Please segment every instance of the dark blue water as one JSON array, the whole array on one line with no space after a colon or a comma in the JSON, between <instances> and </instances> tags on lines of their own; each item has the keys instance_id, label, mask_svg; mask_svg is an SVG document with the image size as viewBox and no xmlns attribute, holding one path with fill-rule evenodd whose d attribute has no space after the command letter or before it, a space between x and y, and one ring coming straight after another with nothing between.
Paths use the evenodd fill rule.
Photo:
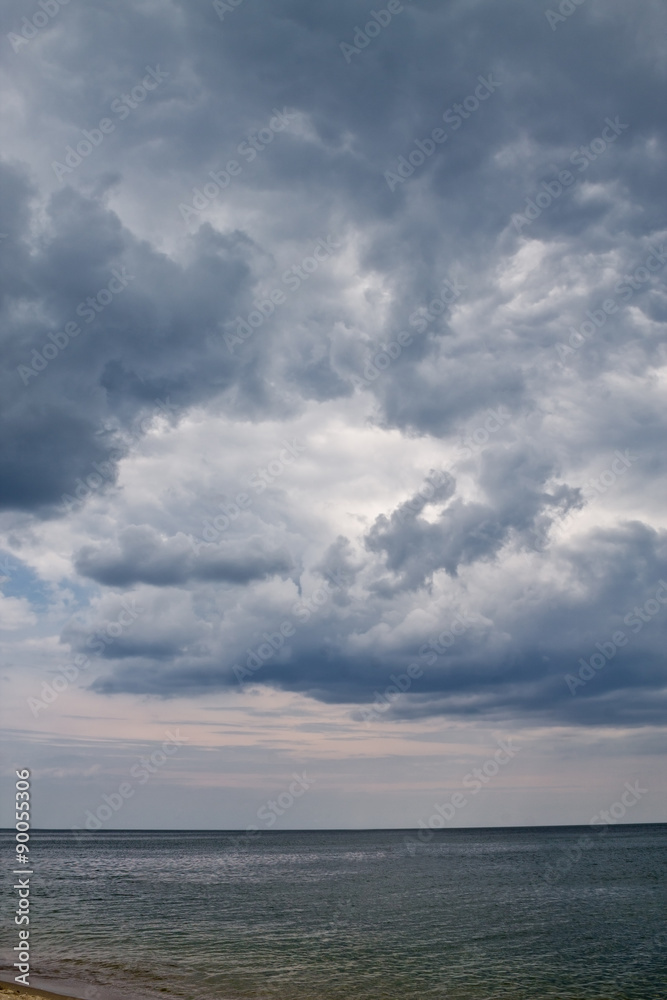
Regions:
<instances>
[{"instance_id":1,"label":"dark blue water","mask_svg":"<svg viewBox=\"0 0 667 1000\"><path fill-rule=\"evenodd\" d=\"M104 833L79 844L67 833L36 833L31 842L34 894L31 926L34 984L84 997L185 998L192 1000L271 998L278 1000L436 1000L660 1000L667 997L667 825L609 827L604 835L588 827L441 831L412 855L405 846L406 831L263 833L257 840L234 844L230 835L215 833Z\"/></svg>"}]
</instances>

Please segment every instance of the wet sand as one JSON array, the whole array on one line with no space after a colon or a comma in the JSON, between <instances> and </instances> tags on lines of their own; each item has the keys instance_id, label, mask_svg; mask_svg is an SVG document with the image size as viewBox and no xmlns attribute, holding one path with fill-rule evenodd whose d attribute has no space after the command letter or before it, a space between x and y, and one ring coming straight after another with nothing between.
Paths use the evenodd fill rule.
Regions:
<instances>
[{"instance_id":1,"label":"wet sand","mask_svg":"<svg viewBox=\"0 0 667 1000\"><path fill-rule=\"evenodd\" d=\"M80 998L75 998L38 989L34 987L24 987L19 984L0 982L0 1000L37 1000L80 1000Z\"/></svg>"}]
</instances>

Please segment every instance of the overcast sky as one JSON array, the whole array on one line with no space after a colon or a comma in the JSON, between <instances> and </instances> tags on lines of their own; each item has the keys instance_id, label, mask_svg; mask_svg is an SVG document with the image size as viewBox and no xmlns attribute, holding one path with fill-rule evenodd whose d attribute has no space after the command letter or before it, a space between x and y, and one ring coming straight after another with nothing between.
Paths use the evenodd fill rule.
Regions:
<instances>
[{"instance_id":1,"label":"overcast sky","mask_svg":"<svg viewBox=\"0 0 667 1000\"><path fill-rule=\"evenodd\" d=\"M104 826L263 828L256 811L306 770L310 787L275 822L282 827L417 826L510 738L517 750L456 813L452 826L587 822L636 780L647 790L623 821L667 821L664 791L667 601L665 420L667 288L665 49L667 12L661 1L411 0L373 5L354 0L70 0L3 4L2 313L0 560L6 781L24 766L33 769L36 825L77 827L126 781L134 791ZM143 782L136 762L152 752L160 762ZM168 732L185 738L161 753Z\"/></svg>"}]
</instances>

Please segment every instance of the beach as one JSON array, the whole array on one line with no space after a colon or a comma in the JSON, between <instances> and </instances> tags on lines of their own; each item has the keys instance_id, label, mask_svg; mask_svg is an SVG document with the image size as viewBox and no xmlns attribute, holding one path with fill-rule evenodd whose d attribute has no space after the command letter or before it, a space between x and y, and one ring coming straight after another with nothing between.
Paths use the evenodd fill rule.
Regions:
<instances>
[{"instance_id":1,"label":"beach","mask_svg":"<svg viewBox=\"0 0 667 1000\"><path fill-rule=\"evenodd\" d=\"M17 984L11 984L0 982L0 1000L18 1000L19 997L23 1000L79 1000L81 999L41 990L31 987L24 987Z\"/></svg>"}]
</instances>

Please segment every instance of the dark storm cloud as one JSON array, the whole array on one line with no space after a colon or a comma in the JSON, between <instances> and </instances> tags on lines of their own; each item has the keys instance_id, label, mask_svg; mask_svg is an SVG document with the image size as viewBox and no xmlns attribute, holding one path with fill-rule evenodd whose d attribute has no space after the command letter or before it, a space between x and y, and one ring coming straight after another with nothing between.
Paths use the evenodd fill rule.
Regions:
<instances>
[{"instance_id":1,"label":"dark storm cloud","mask_svg":"<svg viewBox=\"0 0 667 1000\"><path fill-rule=\"evenodd\" d=\"M115 213L67 188L53 195L47 208L51 232L30 253L25 233L0 244L2 254L23 259L21 279L13 282L10 268L3 304L3 336L6 365L3 374L3 507L28 510L62 501L63 494L73 494L79 478L91 473L120 443L101 429L112 420L120 430L130 427L133 420L169 396L180 409L219 392L232 383L235 364L222 345L222 326L250 275L253 248L242 234L219 235L206 226L195 239L191 264L181 267L134 238L120 223Z\"/></svg>"},{"instance_id":2,"label":"dark storm cloud","mask_svg":"<svg viewBox=\"0 0 667 1000\"><path fill-rule=\"evenodd\" d=\"M559 567L570 583L564 589L536 581L528 588L507 582L506 592L487 592L479 608L456 617L451 610L413 645L367 642L362 653L356 640L381 620L381 604L371 596L350 606L334 601L335 588L320 608L300 601L285 618L296 630L279 653L248 673L247 683L266 683L331 702L372 703L398 674L405 676L411 662L422 672L409 686L409 698L393 704L387 717L413 718L443 713L465 717L526 718L586 724L660 724L664 716L664 647L667 625L667 577L667 536L638 523L594 533L585 552L574 548L564 555ZM155 693L165 697L237 687L238 678L233 669L258 662L256 639L219 656L180 657L161 667L138 659L95 681L94 689L103 692ZM578 675L582 661L587 662L621 630L626 639L601 669L588 668L592 680L573 689L566 678ZM278 634L279 620L264 623L267 636ZM459 619L462 628L450 628Z\"/></svg>"},{"instance_id":3,"label":"dark storm cloud","mask_svg":"<svg viewBox=\"0 0 667 1000\"><path fill-rule=\"evenodd\" d=\"M241 543L226 542L220 546L205 546L195 553L189 539L184 536L163 540L151 526L132 526L121 532L117 545L98 548L86 547L78 555L75 565L80 574L108 586L123 587L140 582L158 586L171 586L185 583L190 580L215 581L242 584L276 575L286 576L293 567L292 558L283 550L271 550L261 538L247 538Z\"/></svg>"},{"instance_id":4,"label":"dark storm cloud","mask_svg":"<svg viewBox=\"0 0 667 1000\"><path fill-rule=\"evenodd\" d=\"M102 586L182 587L183 602L215 581L240 585L277 576L303 598L309 579L341 574L349 582L328 592L323 610L304 621L285 604L296 633L256 675L256 680L330 700L364 702L432 638L376 637L432 600L437 584L451 586L453 611L432 611L443 629L463 604L474 622L445 654L437 653L396 713L528 714L586 723L655 721L664 703L663 617L652 618L593 680L573 695L562 678L654 593L667 569L662 530L637 518L578 532L575 541L552 541L559 517L582 504L578 469L595 460L603 470L616 449L633 449L632 488L637 501L655 495L665 464L656 454L666 428L653 391L660 383L667 301L663 271L651 271L627 297L614 289L663 245L665 141L662 89L665 7L651 0L631 9L619 0L588 0L553 31L542 5L491 0L413 1L348 62L342 50L371 8L357 3L246 0L221 20L208 0L152 4L106 0L94 6L69 4L27 44L7 53L22 96L15 118L25 134L3 170L3 348L2 507L50 517L109 454L117 457L158 400L168 400L175 420L200 406L239 420L279 422L303 411L307 401L336 401L342 415L353 412L353 383L372 354L406 330L414 341L363 390L375 401L375 425L450 448L456 436L480 427L487 409L503 405L511 416L508 426L416 507L407 502L365 518L356 539L310 538L311 573L287 580L301 560L273 541L270 516L246 535L194 555L183 536L119 518L110 544L96 538L79 549L76 570ZM204 613L169 638L157 611L103 655L115 663L96 689L166 695L196 693L237 684L233 669L275 624L247 608L231 634L212 636ZM306 254L330 233L341 247L232 353L223 340ZM60 181L51 166L113 107L158 64L166 76ZM461 280L466 290L423 328L419 320L446 280ZM18 31L26 8L14 0L3 9L3 32ZM233 160L238 166L224 190L208 195L204 186ZM438 127L448 134L436 150L408 159ZM413 165L392 188L385 178L402 160ZM472 98L480 78L494 81L487 100ZM289 524L296 524L311 505L298 495ZM248 227L226 222L240 205ZM270 126L276 113L290 115L283 129ZM72 321L81 332L63 336Z\"/></svg>"},{"instance_id":5,"label":"dark storm cloud","mask_svg":"<svg viewBox=\"0 0 667 1000\"><path fill-rule=\"evenodd\" d=\"M418 513L422 508L448 500L455 492L455 483L450 475L440 473L445 480L437 486L423 487L423 492L400 506L388 519L383 514L378 518L365 541L370 551L385 554L387 568L398 575L398 587L419 588L432 581L434 572L440 569L455 577L460 566L491 558L499 552L512 533L531 549L543 547L553 514L565 514L578 499L577 491L561 484L554 493L541 492L538 486L553 474L548 465L534 454L526 454L517 447L485 455L479 483L494 501L493 505L454 498L434 523L420 518ZM388 594L387 585L382 582L381 587Z\"/></svg>"}]
</instances>

